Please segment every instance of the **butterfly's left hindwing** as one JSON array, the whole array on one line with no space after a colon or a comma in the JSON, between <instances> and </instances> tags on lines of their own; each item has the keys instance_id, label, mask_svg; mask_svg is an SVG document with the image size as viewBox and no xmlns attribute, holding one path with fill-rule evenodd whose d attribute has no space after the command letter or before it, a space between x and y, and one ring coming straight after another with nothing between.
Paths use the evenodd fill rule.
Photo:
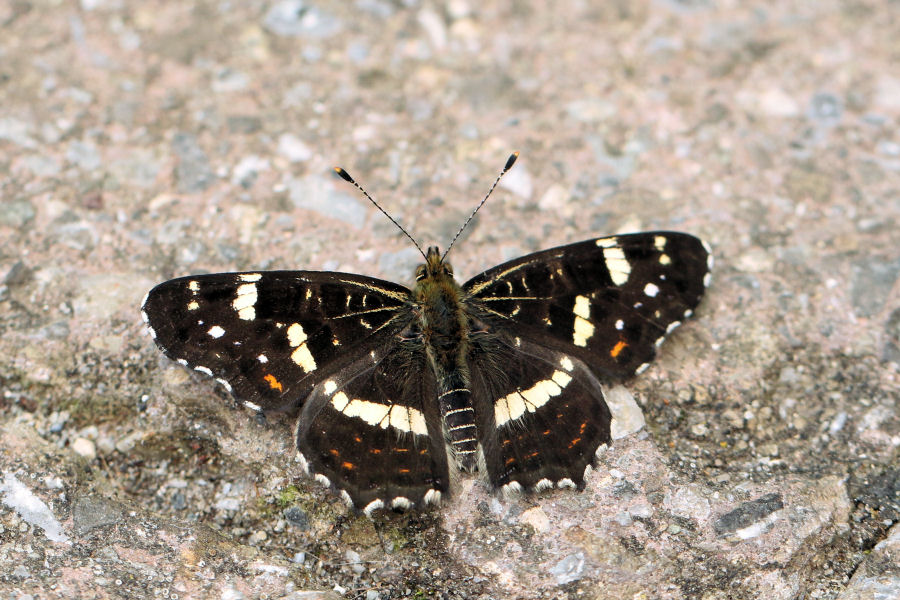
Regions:
<instances>
[{"instance_id":1,"label":"butterfly's left hindwing","mask_svg":"<svg viewBox=\"0 0 900 600\"><path fill-rule=\"evenodd\" d=\"M142 314L154 339L166 355L183 365L216 378L240 400L253 408L267 411L288 409L299 405L318 381L392 338L412 317L406 303L410 292L402 286L362 276L339 273L292 271L270 271L257 273L229 273L183 277L162 283L149 292L142 307Z\"/></svg>"},{"instance_id":2,"label":"butterfly's left hindwing","mask_svg":"<svg viewBox=\"0 0 900 600\"><path fill-rule=\"evenodd\" d=\"M560 487L583 487L586 467L594 462L594 454L599 446L610 442L611 414L605 402L600 382L578 358L501 333L486 331L472 336L473 351L470 364L472 393L478 419L477 428L489 479L495 487L511 491Z\"/></svg>"}]
</instances>

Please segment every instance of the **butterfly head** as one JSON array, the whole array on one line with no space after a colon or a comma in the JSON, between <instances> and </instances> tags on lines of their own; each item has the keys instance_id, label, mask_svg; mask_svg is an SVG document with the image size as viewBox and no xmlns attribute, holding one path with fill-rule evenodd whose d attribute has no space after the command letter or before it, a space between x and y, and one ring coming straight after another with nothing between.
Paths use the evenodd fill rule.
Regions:
<instances>
[{"instance_id":1,"label":"butterfly head","mask_svg":"<svg viewBox=\"0 0 900 600\"><path fill-rule=\"evenodd\" d=\"M427 279L435 280L448 279L453 279L453 271L452 266L448 263L443 262L441 254L439 250L436 246L430 246L427 251L425 263L418 266L416 270L415 279L418 283Z\"/></svg>"}]
</instances>

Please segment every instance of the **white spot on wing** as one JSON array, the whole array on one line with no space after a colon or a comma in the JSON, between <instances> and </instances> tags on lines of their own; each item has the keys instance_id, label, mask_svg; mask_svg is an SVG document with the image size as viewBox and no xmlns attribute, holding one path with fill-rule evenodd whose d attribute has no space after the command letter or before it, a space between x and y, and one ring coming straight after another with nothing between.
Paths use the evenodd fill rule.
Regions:
<instances>
[{"instance_id":1,"label":"white spot on wing","mask_svg":"<svg viewBox=\"0 0 900 600\"><path fill-rule=\"evenodd\" d=\"M384 502L380 499L375 499L365 506L363 510L366 516L371 518L373 512L380 509L384 508Z\"/></svg>"},{"instance_id":2,"label":"white spot on wing","mask_svg":"<svg viewBox=\"0 0 900 600\"><path fill-rule=\"evenodd\" d=\"M221 378L217 378L216 381L222 385L229 392L233 391L232 390L232 386L225 380Z\"/></svg>"},{"instance_id":3,"label":"white spot on wing","mask_svg":"<svg viewBox=\"0 0 900 600\"><path fill-rule=\"evenodd\" d=\"M147 328L147 330L150 335L152 339L156 339L157 335L155 331L152 327L148 325Z\"/></svg>"},{"instance_id":4,"label":"white spot on wing","mask_svg":"<svg viewBox=\"0 0 900 600\"><path fill-rule=\"evenodd\" d=\"M521 494L523 490L521 484L517 481L510 481L510 482L501 487L501 492L504 497L510 498L515 497Z\"/></svg>"},{"instance_id":5,"label":"white spot on wing","mask_svg":"<svg viewBox=\"0 0 900 600\"><path fill-rule=\"evenodd\" d=\"M195 293L199 291L199 282L198 282L194 280L190 280L188 284L188 289L193 292Z\"/></svg>"},{"instance_id":6,"label":"white spot on wing","mask_svg":"<svg viewBox=\"0 0 900 600\"><path fill-rule=\"evenodd\" d=\"M243 404L245 407L256 412L261 412L262 410L261 406L255 403L248 401L244 401Z\"/></svg>"},{"instance_id":7,"label":"white spot on wing","mask_svg":"<svg viewBox=\"0 0 900 600\"><path fill-rule=\"evenodd\" d=\"M177 359L177 363L183 366L188 366L188 362L184 359Z\"/></svg>"},{"instance_id":8,"label":"white spot on wing","mask_svg":"<svg viewBox=\"0 0 900 600\"><path fill-rule=\"evenodd\" d=\"M240 275L239 276L239 280L246 282L258 282L261 278L261 273L245 273Z\"/></svg>"},{"instance_id":9,"label":"white spot on wing","mask_svg":"<svg viewBox=\"0 0 900 600\"><path fill-rule=\"evenodd\" d=\"M573 310L574 314L584 319L590 319L590 301L586 296L578 295L575 299Z\"/></svg>"},{"instance_id":10,"label":"white spot on wing","mask_svg":"<svg viewBox=\"0 0 900 600\"><path fill-rule=\"evenodd\" d=\"M631 266L626 257L623 250L617 247L604 247L603 253L606 265L613 283L620 286L625 284L629 278L631 270Z\"/></svg>"},{"instance_id":11,"label":"white spot on wing","mask_svg":"<svg viewBox=\"0 0 900 600\"><path fill-rule=\"evenodd\" d=\"M671 259L666 253L660 255L659 259L659 263L663 265L667 265L671 264Z\"/></svg>"},{"instance_id":12,"label":"white spot on wing","mask_svg":"<svg viewBox=\"0 0 900 600\"><path fill-rule=\"evenodd\" d=\"M306 343L304 343L295 349L291 356L292 361L303 369L307 373L314 371L318 367Z\"/></svg>"},{"instance_id":13,"label":"white spot on wing","mask_svg":"<svg viewBox=\"0 0 900 600\"><path fill-rule=\"evenodd\" d=\"M436 489L429 489L425 494L422 502L426 505L432 504L436 504L440 503L441 497L441 492Z\"/></svg>"},{"instance_id":14,"label":"white spot on wing","mask_svg":"<svg viewBox=\"0 0 900 600\"><path fill-rule=\"evenodd\" d=\"M293 323L288 327L287 334L288 340L291 347L296 347L298 346L307 340L307 336L301 325L298 323Z\"/></svg>"},{"instance_id":15,"label":"white spot on wing","mask_svg":"<svg viewBox=\"0 0 900 600\"><path fill-rule=\"evenodd\" d=\"M193 300L187 304L187 310L191 311L199 309L199 304L197 301Z\"/></svg>"},{"instance_id":16,"label":"white spot on wing","mask_svg":"<svg viewBox=\"0 0 900 600\"><path fill-rule=\"evenodd\" d=\"M504 397L497 400L494 404L496 426L500 427L509 422L517 419L527 412L534 412L545 404L553 397L560 395L563 389L572 379L566 372L556 370L550 378L538 381L531 388L524 390L518 390Z\"/></svg>"},{"instance_id":17,"label":"white spot on wing","mask_svg":"<svg viewBox=\"0 0 900 600\"><path fill-rule=\"evenodd\" d=\"M613 237L606 238L600 238L596 240L596 246L604 248L609 248L613 247L617 245L616 239Z\"/></svg>"},{"instance_id":18,"label":"white spot on wing","mask_svg":"<svg viewBox=\"0 0 900 600\"><path fill-rule=\"evenodd\" d=\"M296 459L300 464L301 469L304 473L309 474L309 467L308 462L305 457L302 453L298 451L296 455Z\"/></svg>"},{"instance_id":19,"label":"white spot on wing","mask_svg":"<svg viewBox=\"0 0 900 600\"><path fill-rule=\"evenodd\" d=\"M423 412L414 408L397 405L388 405L355 398L351 399L343 392L336 392L331 399L331 404L333 408L348 417L358 417L370 425L385 428L392 427L404 432L411 432L418 435L427 435L427 429Z\"/></svg>"},{"instance_id":20,"label":"white spot on wing","mask_svg":"<svg viewBox=\"0 0 900 600\"><path fill-rule=\"evenodd\" d=\"M330 487L331 483L329 478L322 474L320 473L315 475L315 480L321 484L326 487Z\"/></svg>"},{"instance_id":21,"label":"white spot on wing","mask_svg":"<svg viewBox=\"0 0 900 600\"><path fill-rule=\"evenodd\" d=\"M649 367L649 363L642 363L635 371L635 375L639 375L646 371Z\"/></svg>"},{"instance_id":22,"label":"white spot on wing","mask_svg":"<svg viewBox=\"0 0 900 600\"><path fill-rule=\"evenodd\" d=\"M664 250L666 243L666 238L663 236L654 236L654 245L657 250L660 251Z\"/></svg>"},{"instance_id":23,"label":"white spot on wing","mask_svg":"<svg viewBox=\"0 0 900 600\"><path fill-rule=\"evenodd\" d=\"M212 376L212 371L208 368L204 366L195 366L194 370L205 374L209 376Z\"/></svg>"},{"instance_id":24,"label":"white spot on wing","mask_svg":"<svg viewBox=\"0 0 900 600\"><path fill-rule=\"evenodd\" d=\"M574 489L577 487L573 480L569 478L561 478L557 483L557 487L561 489L564 488L569 488Z\"/></svg>"},{"instance_id":25,"label":"white spot on wing","mask_svg":"<svg viewBox=\"0 0 900 600\"><path fill-rule=\"evenodd\" d=\"M337 388L336 384L333 380L329 380L325 382L324 387L326 394L331 395Z\"/></svg>"},{"instance_id":26,"label":"white spot on wing","mask_svg":"<svg viewBox=\"0 0 900 600\"><path fill-rule=\"evenodd\" d=\"M268 359L266 355L262 354L261 354L259 355L258 355L257 359L259 362L264 364L268 362Z\"/></svg>"},{"instance_id":27,"label":"white spot on wing","mask_svg":"<svg viewBox=\"0 0 900 600\"><path fill-rule=\"evenodd\" d=\"M667 334L671 333L671 332L679 326L680 326L681 322L676 320L671 323L667 326L666 333Z\"/></svg>"},{"instance_id":28,"label":"white spot on wing","mask_svg":"<svg viewBox=\"0 0 900 600\"><path fill-rule=\"evenodd\" d=\"M257 289L255 283L246 283L239 286L236 291L236 296L232 303L233 309L238 312L239 319L247 320L251 320L255 319L256 315L254 306L258 298Z\"/></svg>"},{"instance_id":29,"label":"white spot on wing","mask_svg":"<svg viewBox=\"0 0 900 600\"><path fill-rule=\"evenodd\" d=\"M709 287L711 283L711 274L712 273L708 272L704 275L703 281L704 287Z\"/></svg>"},{"instance_id":30,"label":"white spot on wing","mask_svg":"<svg viewBox=\"0 0 900 600\"><path fill-rule=\"evenodd\" d=\"M580 316L576 316L574 321L573 342L576 346L585 347L587 344L587 340L593 336L596 327L588 320Z\"/></svg>"},{"instance_id":31,"label":"white spot on wing","mask_svg":"<svg viewBox=\"0 0 900 600\"><path fill-rule=\"evenodd\" d=\"M615 322L615 328L618 330L623 330L624 326L624 321L620 319Z\"/></svg>"},{"instance_id":32,"label":"white spot on wing","mask_svg":"<svg viewBox=\"0 0 900 600\"><path fill-rule=\"evenodd\" d=\"M392 509L399 510L406 510L410 509L412 505L411 501L407 498L403 496L397 496L391 501L391 505Z\"/></svg>"},{"instance_id":33,"label":"white spot on wing","mask_svg":"<svg viewBox=\"0 0 900 600\"><path fill-rule=\"evenodd\" d=\"M571 371L574 366L572 360L567 356L563 356L560 360L560 365L567 371Z\"/></svg>"},{"instance_id":34,"label":"white spot on wing","mask_svg":"<svg viewBox=\"0 0 900 600\"><path fill-rule=\"evenodd\" d=\"M539 492L545 489L552 488L554 485L552 481L546 478L542 478L536 483L534 487L535 491Z\"/></svg>"},{"instance_id":35,"label":"white spot on wing","mask_svg":"<svg viewBox=\"0 0 900 600\"><path fill-rule=\"evenodd\" d=\"M644 287L644 294L650 297L655 297L659 292L659 287L652 283L647 283Z\"/></svg>"},{"instance_id":36,"label":"white spot on wing","mask_svg":"<svg viewBox=\"0 0 900 600\"><path fill-rule=\"evenodd\" d=\"M351 497L347 491L345 490L341 490L341 494L340 494L342 499L348 507L352 507L355 505L354 504Z\"/></svg>"},{"instance_id":37,"label":"white spot on wing","mask_svg":"<svg viewBox=\"0 0 900 600\"><path fill-rule=\"evenodd\" d=\"M221 326L215 325L208 330L208 334L212 337L217 339L222 337L226 332Z\"/></svg>"}]
</instances>

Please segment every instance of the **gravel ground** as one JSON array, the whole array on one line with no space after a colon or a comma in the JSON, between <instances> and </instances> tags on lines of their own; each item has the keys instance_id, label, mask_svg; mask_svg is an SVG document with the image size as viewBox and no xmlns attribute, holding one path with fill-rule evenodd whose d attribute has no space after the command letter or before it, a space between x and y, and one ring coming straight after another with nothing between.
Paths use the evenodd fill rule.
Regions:
<instances>
[{"instance_id":1,"label":"gravel ground","mask_svg":"<svg viewBox=\"0 0 900 600\"><path fill-rule=\"evenodd\" d=\"M859 599L900 597L900 376L900 71L900 14L894 1L690 1L497 3L360 0L353 2L245 1L12 0L0 4L0 448L0 590L4 598L335 598ZM709 240L716 257L713 283L694 318L670 337L650 370L611 392L622 405L620 436L602 455L583 492L560 491L513 500L500 499L480 480L463 477L440 510L364 517L303 475L291 449L291 415L258 420L213 382L164 359L142 327L139 300L155 283L188 273L291 268L350 271L410 284L419 255L402 234L330 169L345 166L422 244L446 245L514 149L520 159L450 256L460 280L522 253L606 234L655 229L685 230Z\"/></svg>"}]
</instances>

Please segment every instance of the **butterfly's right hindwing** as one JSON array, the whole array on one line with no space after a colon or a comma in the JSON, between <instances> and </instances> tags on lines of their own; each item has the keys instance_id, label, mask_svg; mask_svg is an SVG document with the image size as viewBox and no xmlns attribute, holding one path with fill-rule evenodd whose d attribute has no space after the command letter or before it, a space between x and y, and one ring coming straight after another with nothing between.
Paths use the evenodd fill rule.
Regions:
<instances>
[{"instance_id":1,"label":"butterfly's right hindwing","mask_svg":"<svg viewBox=\"0 0 900 600\"><path fill-rule=\"evenodd\" d=\"M326 272L271 271L256 273L229 273L183 277L162 283L150 291L142 307L142 314L154 339L166 355L187 367L215 377L239 399L252 407L268 411L289 409L299 405L318 381L391 339L412 317L406 304L410 291L399 285L357 275Z\"/></svg>"}]
</instances>

